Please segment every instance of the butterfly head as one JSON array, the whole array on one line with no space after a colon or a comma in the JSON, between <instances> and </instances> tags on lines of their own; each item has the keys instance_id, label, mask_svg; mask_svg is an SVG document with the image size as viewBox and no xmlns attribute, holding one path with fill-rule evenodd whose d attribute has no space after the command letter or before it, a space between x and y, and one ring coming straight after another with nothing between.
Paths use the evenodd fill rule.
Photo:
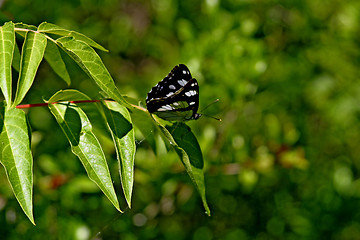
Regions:
<instances>
[{"instance_id":1,"label":"butterfly head","mask_svg":"<svg viewBox=\"0 0 360 240\"><path fill-rule=\"evenodd\" d=\"M203 114L195 113L193 116L194 121L195 120L199 119L202 115Z\"/></svg>"}]
</instances>

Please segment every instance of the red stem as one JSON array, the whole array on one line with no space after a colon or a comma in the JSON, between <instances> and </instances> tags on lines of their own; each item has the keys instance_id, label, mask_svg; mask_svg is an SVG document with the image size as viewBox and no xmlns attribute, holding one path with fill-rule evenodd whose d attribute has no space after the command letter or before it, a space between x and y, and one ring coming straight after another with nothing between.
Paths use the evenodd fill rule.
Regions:
<instances>
[{"instance_id":1,"label":"red stem","mask_svg":"<svg viewBox=\"0 0 360 240\"><path fill-rule=\"evenodd\" d=\"M19 105L15 107L19 109L26 108L37 107L48 106L49 103L36 103L34 104L29 104ZM102 100L78 100L76 101L68 101L71 103L86 103L95 102L99 102ZM51 104L55 104L60 102L53 102L55 103L50 103Z\"/></svg>"}]
</instances>

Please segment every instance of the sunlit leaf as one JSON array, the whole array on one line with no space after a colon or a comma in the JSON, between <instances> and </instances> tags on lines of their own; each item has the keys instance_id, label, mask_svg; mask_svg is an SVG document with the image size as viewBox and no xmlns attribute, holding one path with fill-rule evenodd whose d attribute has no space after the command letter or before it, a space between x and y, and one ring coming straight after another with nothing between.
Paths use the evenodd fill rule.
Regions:
<instances>
[{"instance_id":1,"label":"sunlit leaf","mask_svg":"<svg viewBox=\"0 0 360 240\"><path fill-rule=\"evenodd\" d=\"M44 57L56 74L60 77L69 85L71 84L71 80L69 75L65 64L62 58L57 45L51 41L48 41L45 52Z\"/></svg>"},{"instance_id":2,"label":"sunlit leaf","mask_svg":"<svg viewBox=\"0 0 360 240\"><path fill-rule=\"evenodd\" d=\"M64 37L57 39L57 41L82 69L87 73L90 78L94 80L97 85L111 98L127 106L129 105L122 96L117 88L114 83L113 79L104 65L101 59L95 51L95 50L85 43L85 42L77 40L72 37Z\"/></svg>"},{"instance_id":3,"label":"sunlit leaf","mask_svg":"<svg viewBox=\"0 0 360 240\"><path fill-rule=\"evenodd\" d=\"M121 211L119 205L115 192L106 159L101 146L98 140L92 130L92 126L86 115L77 105L63 102L61 103L53 104L49 104L49 108L69 141L74 154L77 155L85 168L90 179L95 182L107 197L118 210ZM66 99L77 92L82 95L80 92L73 90L69 92L65 91L61 91L54 95L48 102L51 103Z\"/></svg>"},{"instance_id":4,"label":"sunlit leaf","mask_svg":"<svg viewBox=\"0 0 360 240\"><path fill-rule=\"evenodd\" d=\"M48 101L50 103L65 101L69 101L86 100L91 100L87 95L77 90L73 89L68 89L64 90L61 90L54 94Z\"/></svg>"},{"instance_id":5,"label":"sunlit leaf","mask_svg":"<svg viewBox=\"0 0 360 240\"><path fill-rule=\"evenodd\" d=\"M54 24L44 22L39 25L38 30L40 32L49 33L57 35L62 36L74 37L75 39L80 40L93 47L103 51L108 51L108 50L88 37L80 33L73 31L68 30Z\"/></svg>"},{"instance_id":6,"label":"sunlit leaf","mask_svg":"<svg viewBox=\"0 0 360 240\"><path fill-rule=\"evenodd\" d=\"M6 22L0 29L0 87L5 98L8 107L11 103L12 94L12 80L11 67L13 56L15 41L14 24L11 22Z\"/></svg>"},{"instance_id":7,"label":"sunlit leaf","mask_svg":"<svg viewBox=\"0 0 360 240\"><path fill-rule=\"evenodd\" d=\"M5 168L7 177L18 202L29 219L34 224L32 201L33 175L32 169L33 167L33 161L30 146L30 141L28 133L28 127L26 121L25 113L21 109L12 108L5 110L3 103L0 109L0 130L1 128L0 141L1 163Z\"/></svg>"},{"instance_id":8,"label":"sunlit leaf","mask_svg":"<svg viewBox=\"0 0 360 240\"><path fill-rule=\"evenodd\" d=\"M25 38L22 50L21 57L21 61L19 77L15 99L13 105L15 106L21 103L21 102L30 88L33 82L38 68L43 57L47 41L45 36L43 34L31 32L27 32Z\"/></svg>"},{"instance_id":9,"label":"sunlit leaf","mask_svg":"<svg viewBox=\"0 0 360 240\"><path fill-rule=\"evenodd\" d=\"M115 146L119 163L119 167L121 180L124 193L128 206L131 207L131 199L133 187L134 175L134 161L136 148L135 141L135 137L134 130L132 124L130 115L127 108L116 102L110 102L108 101L103 103L105 104L104 110L109 130L110 130Z\"/></svg>"}]
</instances>

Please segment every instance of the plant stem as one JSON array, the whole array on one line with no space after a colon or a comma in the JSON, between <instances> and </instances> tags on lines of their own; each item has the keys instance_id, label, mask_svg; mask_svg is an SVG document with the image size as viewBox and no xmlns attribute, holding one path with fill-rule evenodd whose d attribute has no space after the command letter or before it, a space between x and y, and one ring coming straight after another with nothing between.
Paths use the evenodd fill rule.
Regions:
<instances>
[{"instance_id":1,"label":"plant stem","mask_svg":"<svg viewBox=\"0 0 360 240\"><path fill-rule=\"evenodd\" d=\"M45 107L49 105L50 104L57 104L62 102L60 101L61 102L43 103L25 104L21 105L17 105L16 108L19 109L29 108L36 107ZM63 103L71 103L75 104L80 103L86 103L101 102L102 100L75 100L73 101L63 101ZM146 111L148 110L140 106L135 106L137 105L130 104L131 107L136 108L139 110L147 112ZM106 102L114 102L114 100L104 100Z\"/></svg>"},{"instance_id":2,"label":"plant stem","mask_svg":"<svg viewBox=\"0 0 360 240\"><path fill-rule=\"evenodd\" d=\"M24 108L39 107L48 106L48 104L56 104L61 102L54 102L52 103L41 103L29 104L25 104L16 106L16 108L20 109ZM84 103L97 102L101 102L101 100L79 100L75 101L67 101L70 103L75 103L73 104L80 103ZM108 101L110 100L106 100L104 101Z\"/></svg>"},{"instance_id":3,"label":"plant stem","mask_svg":"<svg viewBox=\"0 0 360 240\"><path fill-rule=\"evenodd\" d=\"M47 106L50 104L57 104L62 102L53 102L51 103L43 103L25 104L16 106L16 108L20 109L36 107L42 107ZM77 104L78 103L87 103L100 102L103 100L75 100L73 101L62 101L64 102ZM146 111L147 111L146 109L140 106L135 106L137 105L130 104L131 107L136 108L139 110ZM104 100L106 102L114 102L114 100Z\"/></svg>"}]
</instances>

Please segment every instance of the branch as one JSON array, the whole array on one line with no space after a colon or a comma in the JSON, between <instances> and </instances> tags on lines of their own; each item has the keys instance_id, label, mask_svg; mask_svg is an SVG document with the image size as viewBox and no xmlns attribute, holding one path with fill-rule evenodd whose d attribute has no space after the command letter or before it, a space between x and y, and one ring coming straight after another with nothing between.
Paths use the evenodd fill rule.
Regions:
<instances>
[{"instance_id":1,"label":"branch","mask_svg":"<svg viewBox=\"0 0 360 240\"><path fill-rule=\"evenodd\" d=\"M37 107L41 107L48 106L50 104L57 104L62 102L54 102L52 103L39 103L29 104L17 105L16 108L21 109L26 108ZM100 102L103 100L76 100L72 101L65 101L67 102L76 104L79 103L87 103ZM148 111L142 107L131 104L129 104L133 107L143 111ZM113 100L105 100L103 101L114 102L114 100Z\"/></svg>"},{"instance_id":2,"label":"branch","mask_svg":"<svg viewBox=\"0 0 360 240\"><path fill-rule=\"evenodd\" d=\"M25 108L38 107L48 106L50 104L56 104L61 102L54 102L52 103L42 103L28 104L20 105L16 106L16 108L21 109ZM75 103L73 104L80 103L86 103L97 102L101 102L101 100L80 100L76 101L67 101L70 103ZM113 101L111 100L104 100L107 101Z\"/></svg>"}]
</instances>

